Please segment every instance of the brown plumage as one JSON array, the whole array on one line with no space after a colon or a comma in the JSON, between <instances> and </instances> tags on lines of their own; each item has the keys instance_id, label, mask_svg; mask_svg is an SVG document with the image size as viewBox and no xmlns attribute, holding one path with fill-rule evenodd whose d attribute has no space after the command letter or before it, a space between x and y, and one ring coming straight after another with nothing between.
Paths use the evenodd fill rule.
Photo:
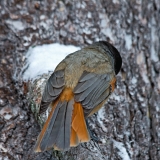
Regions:
<instances>
[{"instance_id":1,"label":"brown plumage","mask_svg":"<svg viewBox=\"0 0 160 160\"><path fill-rule=\"evenodd\" d=\"M61 62L59 64L47 82L42 98L40 109L40 113L44 112L50 104L52 109L47 120L44 125L42 130L37 140L35 147L35 151L38 152L44 151L53 147L56 150L68 150L71 146L76 146L80 143L89 141L90 137L85 120L89 116L90 116L99 110L105 102L111 93L114 91L116 82L116 76L121 68L122 60L118 51L110 44L107 42L101 41L93 44L69 55Z\"/></svg>"}]
</instances>

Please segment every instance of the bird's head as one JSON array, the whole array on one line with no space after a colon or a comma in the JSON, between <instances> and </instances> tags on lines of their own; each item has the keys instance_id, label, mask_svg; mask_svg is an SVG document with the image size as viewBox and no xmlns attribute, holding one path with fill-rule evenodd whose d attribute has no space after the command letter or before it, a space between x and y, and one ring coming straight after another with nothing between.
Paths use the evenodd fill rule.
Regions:
<instances>
[{"instance_id":1,"label":"bird's head","mask_svg":"<svg viewBox=\"0 0 160 160\"><path fill-rule=\"evenodd\" d=\"M118 74L121 68L122 64L122 59L119 52L118 51L113 45L106 41L99 41L98 43L101 45L108 55L109 53L110 55L114 60L114 69L116 74Z\"/></svg>"}]
</instances>

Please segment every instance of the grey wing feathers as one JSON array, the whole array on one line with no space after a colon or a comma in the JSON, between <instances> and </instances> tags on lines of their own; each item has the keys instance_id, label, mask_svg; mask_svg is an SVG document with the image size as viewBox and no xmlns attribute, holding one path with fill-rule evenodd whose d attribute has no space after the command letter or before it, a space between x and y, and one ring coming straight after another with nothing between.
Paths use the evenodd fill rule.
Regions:
<instances>
[{"instance_id":1,"label":"grey wing feathers","mask_svg":"<svg viewBox=\"0 0 160 160\"><path fill-rule=\"evenodd\" d=\"M44 151L54 146L58 147L60 149L64 150L68 150L70 147L70 143L71 125L71 121L73 106L74 101L72 100L68 102L59 102L55 109L55 110L51 119L48 125L48 127L41 142L40 147L42 151Z\"/></svg>"},{"instance_id":2,"label":"grey wing feathers","mask_svg":"<svg viewBox=\"0 0 160 160\"><path fill-rule=\"evenodd\" d=\"M48 105L58 97L62 91L64 87L64 70L59 70L54 72L53 72L49 79L48 80L45 87L42 97L41 106L40 104L40 109L39 113L41 114L41 113L45 112L48 107Z\"/></svg>"},{"instance_id":3,"label":"grey wing feathers","mask_svg":"<svg viewBox=\"0 0 160 160\"><path fill-rule=\"evenodd\" d=\"M73 107L73 103L74 103L73 99L70 101L65 103L67 103L65 110L64 108L65 112L65 114L63 118L59 121L62 121L61 129L60 130L57 137L56 143L55 143L57 147L64 150L64 149L66 150L70 148L70 143L71 127L71 120Z\"/></svg>"},{"instance_id":4,"label":"grey wing feathers","mask_svg":"<svg viewBox=\"0 0 160 160\"><path fill-rule=\"evenodd\" d=\"M100 74L90 73L85 71L82 75L77 85L74 90L75 96L75 101L77 102L81 102L82 105L84 109L88 110L92 111L91 110L102 102L109 96L111 91L110 90L110 82L112 78L111 74Z\"/></svg>"}]
</instances>

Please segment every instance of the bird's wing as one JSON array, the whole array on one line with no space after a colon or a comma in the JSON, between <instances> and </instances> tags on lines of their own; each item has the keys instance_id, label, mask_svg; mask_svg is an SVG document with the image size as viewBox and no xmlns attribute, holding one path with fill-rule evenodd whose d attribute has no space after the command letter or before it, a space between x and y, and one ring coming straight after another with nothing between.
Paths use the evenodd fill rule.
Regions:
<instances>
[{"instance_id":1,"label":"bird's wing","mask_svg":"<svg viewBox=\"0 0 160 160\"><path fill-rule=\"evenodd\" d=\"M41 114L41 113L45 112L51 102L52 102L59 96L62 91L64 87L64 70L60 70L53 72L51 76L50 77L47 82L43 93L41 102L40 109L39 113Z\"/></svg>"},{"instance_id":2,"label":"bird's wing","mask_svg":"<svg viewBox=\"0 0 160 160\"><path fill-rule=\"evenodd\" d=\"M81 77L80 78L78 83L74 90L75 101L81 103L84 109L85 116L88 116L97 106L103 102L104 102L114 89L115 87L116 79L114 75L110 73L102 74L98 74L85 71L84 71Z\"/></svg>"},{"instance_id":3,"label":"bird's wing","mask_svg":"<svg viewBox=\"0 0 160 160\"><path fill-rule=\"evenodd\" d=\"M44 125L41 132L38 137L36 144L34 148L35 152L39 152L44 151L52 147L56 150L64 150L62 151L68 150L70 146L76 146L81 142L88 142L90 139L85 120L82 106L80 103L76 103L74 100L74 96L72 88L64 86L64 71L60 70L59 71L55 71L51 76L47 82L44 91L42 99L41 108L41 112L44 112L50 103L53 102L51 105L51 110L47 119L47 120Z\"/></svg>"}]
</instances>

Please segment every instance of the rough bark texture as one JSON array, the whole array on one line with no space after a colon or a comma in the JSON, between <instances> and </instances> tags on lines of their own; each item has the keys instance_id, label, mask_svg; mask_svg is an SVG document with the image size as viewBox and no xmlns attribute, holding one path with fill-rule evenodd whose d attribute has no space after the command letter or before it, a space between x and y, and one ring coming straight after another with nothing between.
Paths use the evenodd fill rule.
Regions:
<instances>
[{"instance_id":1,"label":"rough bark texture","mask_svg":"<svg viewBox=\"0 0 160 160\"><path fill-rule=\"evenodd\" d=\"M72 1L66 0L61 1L57 0L32 1L18 0L9 0L7 1L0 1L0 75L0 159L19 160L23 159L26 160L63 159L75 159L116 160L120 159L147 160L147 159L156 160L160 160L160 21L160 0L132 0L128 1L120 0L76 0ZM113 43L120 52L123 58L123 65L118 78L117 88L103 109L89 119L90 125L92 129L103 143L97 144L92 141L89 143L85 143L62 154L58 152L33 153L33 147L40 130L39 126L33 115L25 94L27 91L22 82L20 71L24 61L24 56L29 46L33 46L46 43L59 42L65 44L73 44L79 46L83 46L98 40L107 40Z\"/></svg>"}]
</instances>

